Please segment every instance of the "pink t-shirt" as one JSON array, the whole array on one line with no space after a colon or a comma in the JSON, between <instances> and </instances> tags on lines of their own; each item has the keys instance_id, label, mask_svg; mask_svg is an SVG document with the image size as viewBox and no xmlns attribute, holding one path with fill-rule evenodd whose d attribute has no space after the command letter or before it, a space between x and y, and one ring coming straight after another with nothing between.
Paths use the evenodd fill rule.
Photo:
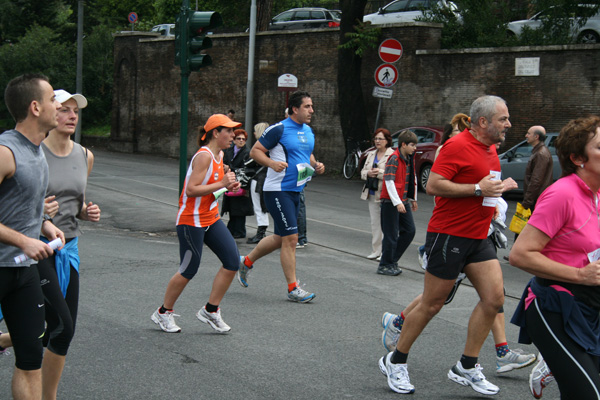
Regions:
<instances>
[{"instance_id":1,"label":"pink t-shirt","mask_svg":"<svg viewBox=\"0 0 600 400\"><path fill-rule=\"evenodd\" d=\"M577 268L582 268L590 263L588 254L600 248L600 211L598 204L599 191L594 199L591 190L575 173L560 179L545 190L537 201L534 212L528 223L543 232L551 238L541 253L553 260ZM530 287L525 302L525 308L527 309L535 297ZM570 291L558 285L551 285L556 291Z\"/></svg>"},{"instance_id":2,"label":"pink t-shirt","mask_svg":"<svg viewBox=\"0 0 600 400\"><path fill-rule=\"evenodd\" d=\"M536 203L535 210L528 223L543 232L551 238L542 251L544 255L553 260L577 268L582 268L590 263L588 254L600 249L600 210L598 203L599 190L594 199L592 191L576 174L571 174L559 180L545 190Z\"/></svg>"}]
</instances>

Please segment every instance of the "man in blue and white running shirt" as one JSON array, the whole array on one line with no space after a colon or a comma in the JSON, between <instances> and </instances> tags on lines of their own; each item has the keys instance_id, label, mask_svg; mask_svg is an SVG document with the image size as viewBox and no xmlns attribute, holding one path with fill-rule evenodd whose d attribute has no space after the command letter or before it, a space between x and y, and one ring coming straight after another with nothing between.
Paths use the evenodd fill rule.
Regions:
<instances>
[{"instance_id":1,"label":"man in blue and white running shirt","mask_svg":"<svg viewBox=\"0 0 600 400\"><path fill-rule=\"evenodd\" d=\"M289 101L290 117L267 128L252 149L250 155L256 162L269 168L263 189L264 199L268 210L274 220L275 234L262 239L247 257L240 257L240 269L237 278L243 287L248 287L248 275L255 261L277 249L281 248L281 263L288 286L288 300L303 303L313 300L315 295L299 287L296 275L296 259L295 254L298 238L297 219L300 193L315 172L321 175L325 170L324 165L316 160L312 153L314 148L314 134L308 125L314 112L312 100L307 92L298 92L291 94Z\"/></svg>"}]
</instances>

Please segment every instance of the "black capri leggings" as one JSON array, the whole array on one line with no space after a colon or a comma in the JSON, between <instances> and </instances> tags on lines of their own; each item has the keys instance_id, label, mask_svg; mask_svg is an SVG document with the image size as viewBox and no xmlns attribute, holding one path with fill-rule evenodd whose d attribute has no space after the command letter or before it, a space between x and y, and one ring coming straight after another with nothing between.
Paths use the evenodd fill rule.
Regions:
<instances>
[{"instance_id":1,"label":"black capri leggings","mask_svg":"<svg viewBox=\"0 0 600 400\"><path fill-rule=\"evenodd\" d=\"M577 400L600 400L600 381L599 358L589 354L565 332L562 314L540 310L537 299L536 298L526 310L526 318L527 330L533 342L540 351L554 376L558 384L562 400L572 399Z\"/></svg>"},{"instance_id":2,"label":"black capri leggings","mask_svg":"<svg viewBox=\"0 0 600 400\"><path fill-rule=\"evenodd\" d=\"M72 267L70 267L70 279L67 291L66 296L63 295L58 281L55 264L55 256L50 257L50 258L40 261L38 265L41 286L44 296L46 312L45 317L47 325L43 341L44 346L57 355L65 356L66 355L75 331L78 308L79 286L79 273Z\"/></svg>"},{"instance_id":3,"label":"black capri leggings","mask_svg":"<svg viewBox=\"0 0 600 400\"><path fill-rule=\"evenodd\" d=\"M32 265L28 267L0 267L0 302L7 327L11 335L15 356L15 366L22 370L36 370L41 368L43 352L42 339L44 332L44 299L40 288L38 272L36 265Z\"/></svg>"}]
</instances>

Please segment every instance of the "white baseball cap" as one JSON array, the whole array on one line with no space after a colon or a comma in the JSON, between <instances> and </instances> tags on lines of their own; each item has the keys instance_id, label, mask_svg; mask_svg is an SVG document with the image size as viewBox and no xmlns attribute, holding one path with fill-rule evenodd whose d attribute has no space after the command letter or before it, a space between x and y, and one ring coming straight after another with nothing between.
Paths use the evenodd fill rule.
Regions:
<instances>
[{"instance_id":1,"label":"white baseball cap","mask_svg":"<svg viewBox=\"0 0 600 400\"><path fill-rule=\"evenodd\" d=\"M58 102L63 103L72 98L77 102L78 108L82 109L86 107L88 105L88 101L87 100L83 95L79 94L71 94L64 90L60 89L58 90L54 90L55 95Z\"/></svg>"}]
</instances>

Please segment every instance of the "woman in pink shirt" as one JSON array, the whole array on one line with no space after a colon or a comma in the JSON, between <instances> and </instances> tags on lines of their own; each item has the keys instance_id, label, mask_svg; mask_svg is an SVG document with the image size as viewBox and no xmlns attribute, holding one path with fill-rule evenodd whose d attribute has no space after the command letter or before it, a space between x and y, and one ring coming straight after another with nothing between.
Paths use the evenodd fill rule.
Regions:
<instances>
[{"instance_id":1,"label":"woman in pink shirt","mask_svg":"<svg viewBox=\"0 0 600 400\"><path fill-rule=\"evenodd\" d=\"M526 288L512 322L522 327L519 342L528 343L533 342L540 351L558 384L562 398L600 399L600 371L599 367L600 345L600 212L599 204L600 186L600 117L593 116L570 121L561 131L556 143L557 153L563 172L562 178L546 189L540 197L533 215L513 246L510 256L511 264L535 275ZM534 396L540 399L544 385L543 380L541 384L531 386Z\"/></svg>"}]
</instances>

